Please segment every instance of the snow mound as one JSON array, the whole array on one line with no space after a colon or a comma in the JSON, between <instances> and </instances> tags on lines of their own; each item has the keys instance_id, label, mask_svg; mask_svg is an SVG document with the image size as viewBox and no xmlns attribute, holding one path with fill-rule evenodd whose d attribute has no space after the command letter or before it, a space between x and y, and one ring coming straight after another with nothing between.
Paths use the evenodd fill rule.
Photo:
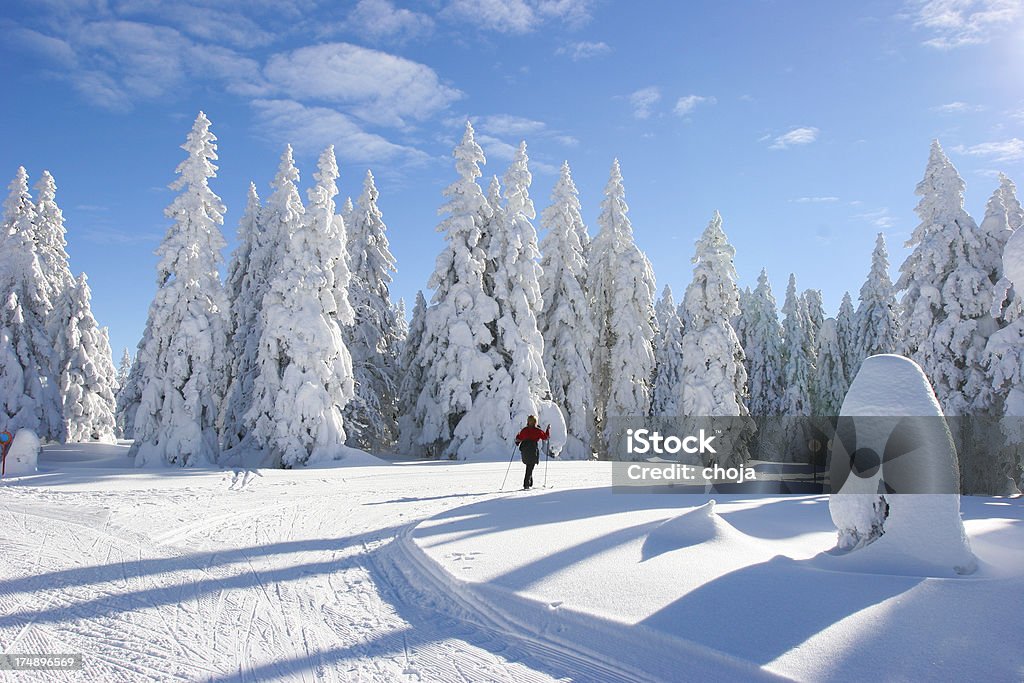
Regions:
<instances>
[{"instance_id":1,"label":"snow mound","mask_svg":"<svg viewBox=\"0 0 1024 683\"><path fill-rule=\"evenodd\" d=\"M960 573L972 573L977 566L960 515L959 471L956 451L935 395L920 366L903 356L885 354L869 357L863 363L843 403L833 449L830 473L833 490L829 503L831 516L838 530L838 551L858 550L872 543L880 546L868 554L883 561L884 565L896 564L903 574L907 563L930 574L939 566Z\"/></svg>"},{"instance_id":2,"label":"snow mound","mask_svg":"<svg viewBox=\"0 0 1024 683\"><path fill-rule=\"evenodd\" d=\"M568 437L565 418L560 408L551 400L539 400L538 405L538 423L543 429L550 425L550 436L548 442L548 446L552 455L558 455L566 445Z\"/></svg>"},{"instance_id":3,"label":"snow mound","mask_svg":"<svg viewBox=\"0 0 1024 683\"><path fill-rule=\"evenodd\" d=\"M642 559L646 560L668 552L705 543L743 542L751 539L715 513L716 501L712 499L702 506L687 511L662 523L649 533L642 547Z\"/></svg>"},{"instance_id":4,"label":"snow mound","mask_svg":"<svg viewBox=\"0 0 1024 683\"><path fill-rule=\"evenodd\" d=\"M16 433L4 461L4 476L19 476L37 473L37 465L40 443L38 436L30 429L20 429Z\"/></svg>"}]
</instances>

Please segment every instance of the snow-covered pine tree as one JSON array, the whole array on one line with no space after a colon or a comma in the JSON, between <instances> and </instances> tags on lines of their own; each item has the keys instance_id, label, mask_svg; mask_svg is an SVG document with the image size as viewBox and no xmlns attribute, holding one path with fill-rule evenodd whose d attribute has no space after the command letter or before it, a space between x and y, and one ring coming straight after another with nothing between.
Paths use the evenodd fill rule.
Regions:
<instances>
[{"instance_id":1,"label":"snow-covered pine tree","mask_svg":"<svg viewBox=\"0 0 1024 683\"><path fill-rule=\"evenodd\" d=\"M416 423L417 415L416 407L418 399L424 388L426 370L418 361L420 349L424 341L427 304L422 291L417 291L416 299L408 329L402 344L398 362L400 383L398 390L398 404L399 452L408 455L413 453L417 447L419 437L422 431L422 423Z\"/></svg>"},{"instance_id":2,"label":"snow-covered pine tree","mask_svg":"<svg viewBox=\"0 0 1024 683\"><path fill-rule=\"evenodd\" d=\"M593 411L592 361L596 333L587 296L585 246L580 236L587 234L581 213L581 206L568 162L564 162L551 195L551 205L543 210L541 220L547 232L541 244L542 253L540 283L543 303L538 322L544 342L544 366L547 372L553 400L565 413L569 439L562 452L566 458L588 458L592 455Z\"/></svg>"},{"instance_id":3,"label":"snow-covered pine tree","mask_svg":"<svg viewBox=\"0 0 1024 683\"><path fill-rule=\"evenodd\" d=\"M352 361L339 326L339 305L336 282L337 262L345 259L345 239L342 221L335 216L338 169L332 145L320 155L315 185L309 191L309 211L304 209L295 184L299 176L286 151L276 190L268 205L272 208L284 246L264 300L260 316L261 335L257 355L258 373L254 382L253 402L245 420L253 426L252 436L256 446L267 451L272 462L289 468L346 457L343 410L354 394Z\"/></svg>"},{"instance_id":4,"label":"snow-covered pine tree","mask_svg":"<svg viewBox=\"0 0 1024 683\"><path fill-rule=\"evenodd\" d=\"M116 389L118 393L127 383L131 371L132 361L132 357L127 347L125 347L115 375L116 385Z\"/></svg>"},{"instance_id":5,"label":"snow-covered pine tree","mask_svg":"<svg viewBox=\"0 0 1024 683\"><path fill-rule=\"evenodd\" d=\"M116 398L115 420L121 437L125 439L134 439L135 422L142 395L142 380L146 373L143 368L141 352L150 343L152 319L148 319L143 335L136 347L136 353L132 360L126 381L121 383Z\"/></svg>"},{"instance_id":6,"label":"snow-covered pine tree","mask_svg":"<svg viewBox=\"0 0 1024 683\"><path fill-rule=\"evenodd\" d=\"M116 373L111 357L109 343L105 330L99 327L91 311L91 292L84 272L72 285L63 289L54 312L61 324L56 328L56 353L61 360L60 373L60 392L62 397L66 439L71 442L97 441L103 443L116 443L115 400Z\"/></svg>"},{"instance_id":7,"label":"snow-covered pine tree","mask_svg":"<svg viewBox=\"0 0 1024 683\"><path fill-rule=\"evenodd\" d=\"M650 409L651 380L654 368L653 342L656 328L654 315L655 279L650 262L634 241L618 159L613 162L598 218L599 232L589 247L590 258L587 284L597 333L594 360L594 402L597 427L595 446L599 457L606 459L613 455L610 451L611 442L618 437L616 419L647 416Z\"/></svg>"},{"instance_id":8,"label":"snow-covered pine tree","mask_svg":"<svg viewBox=\"0 0 1024 683\"><path fill-rule=\"evenodd\" d=\"M495 274L498 267L496 254L500 249L495 243L504 230L505 218L505 211L499 178L495 175L491 179L485 195L489 209L488 213L481 217L481 235L478 246L484 256L485 262L483 277L483 286L486 296L494 297L495 287ZM497 319L490 324L492 334L497 340Z\"/></svg>"},{"instance_id":9,"label":"snow-covered pine tree","mask_svg":"<svg viewBox=\"0 0 1024 683\"><path fill-rule=\"evenodd\" d=\"M849 388L848 374L844 366L844 354L839 341L836 318L827 318L822 324L819 333L819 345L816 365L817 371L814 377L817 386L814 392L814 414L827 417L838 416L844 399Z\"/></svg>"},{"instance_id":10,"label":"snow-covered pine tree","mask_svg":"<svg viewBox=\"0 0 1024 683\"><path fill-rule=\"evenodd\" d=\"M766 270L762 269L750 298L749 313L745 316L748 340L745 352L750 370L747 381L749 390L748 408L751 414L757 418L778 416L783 412L784 380L783 368L784 350L782 331L779 321L777 304L772 292Z\"/></svg>"},{"instance_id":11,"label":"snow-covered pine tree","mask_svg":"<svg viewBox=\"0 0 1024 683\"><path fill-rule=\"evenodd\" d=\"M467 122L463 138L453 152L458 178L442 193L449 199L439 212L446 215L436 230L445 234L446 245L437 258L435 270L427 284L434 289L433 304L426 310L424 334L417 363L425 369L424 388L417 401L414 423L423 426L416 443L426 446L430 455L465 459L482 452L502 450L498 423L487 424L491 414L479 400L493 376L498 362L494 348L495 339L490 326L498 317L497 303L485 292L483 278L486 256L480 248L482 228L493 212L477 182L480 175L479 165L486 162L483 152L475 140L472 125Z\"/></svg>"},{"instance_id":12,"label":"snow-covered pine tree","mask_svg":"<svg viewBox=\"0 0 1024 683\"><path fill-rule=\"evenodd\" d=\"M164 212L173 221L156 253L160 259L157 268L157 291L148 314L149 336L139 353L141 398L134 425L134 442L130 451L138 466L169 464L190 466L216 462L219 455L218 428L220 407L225 391L227 302L217 269L225 243L219 227L223 222L224 205L207 183L216 173L216 138L210 130L210 120L200 111L183 147L188 156L175 169L179 176L169 187L180 192Z\"/></svg>"},{"instance_id":13,"label":"snow-covered pine tree","mask_svg":"<svg viewBox=\"0 0 1024 683\"><path fill-rule=\"evenodd\" d=\"M847 370L848 376L855 376L861 361L869 356L884 353L895 353L899 342L898 315L895 294L888 270L889 266L888 257L884 235L880 232L877 236L869 273L860 291L860 304L857 310L855 320L855 343L857 361L855 366Z\"/></svg>"},{"instance_id":14,"label":"snow-covered pine tree","mask_svg":"<svg viewBox=\"0 0 1024 683\"><path fill-rule=\"evenodd\" d=\"M66 249L66 232L63 214L56 201L56 183L49 171L44 171L36 185L37 196L33 234L41 268L46 285L48 298L55 306L64 290L74 285L75 279L70 270L69 259ZM55 335L57 328L64 321L56 321L52 328L51 334ZM57 358L58 364L63 359Z\"/></svg>"},{"instance_id":15,"label":"snow-covered pine tree","mask_svg":"<svg viewBox=\"0 0 1024 683\"><path fill-rule=\"evenodd\" d=\"M686 324L682 340L683 367L678 388L677 401L683 415L694 417L749 416L749 411L746 404L747 382L743 351L731 323L739 308L739 292L734 262L735 250L723 232L721 215L716 211L696 245L693 279L684 296L683 305L686 315ZM719 449L713 460L724 466L740 464L744 459L745 449L732 447ZM728 431L743 432L737 424ZM738 434L729 435L734 444Z\"/></svg>"},{"instance_id":16,"label":"snow-covered pine tree","mask_svg":"<svg viewBox=\"0 0 1024 683\"><path fill-rule=\"evenodd\" d=\"M355 208L352 198L348 196L343 203L339 215L347 226L350 219Z\"/></svg>"},{"instance_id":17,"label":"snow-covered pine tree","mask_svg":"<svg viewBox=\"0 0 1024 683\"><path fill-rule=\"evenodd\" d=\"M259 321L264 296L269 287L269 266L272 250L278 246L267 244L260 222L262 208L255 184L250 182L246 206L237 229L238 244L231 257L225 287L229 305L229 323L230 377L222 414L221 436L225 449L239 446L250 427L244 419L252 403L253 386L257 372L256 360L260 335Z\"/></svg>"},{"instance_id":18,"label":"snow-covered pine tree","mask_svg":"<svg viewBox=\"0 0 1024 683\"><path fill-rule=\"evenodd\" d=\"M753 302L753 293L749 286L739 289L739 302L738 313L732 318L731 323L733 327L741 346L745 349L748 343L748 336L747 325L750 317L749 313ZM749 375L749 359L746 357L744 363Z\"/></svg>"},{"instance_id":19,"label":"snow-covered pine tree","mask_svg":"<svg viewBox=\"0 0 1024 683\"><path fill-rule=\"evenodd\" d=\"M1003 327L989 336L984 353L984 364L989 381L974 397L974 409L986 417L1000 422L1000 429L992 429L987 420L965 436L971 444L961 458L964 462L961 468L964 492L991 495L1009 495L1018 492L1016 481L1021 475L1020 455L1022 438L1019 410L1020 391L1015 382L1021 375L1021 363L1024 353L1024 325L1020 315L1020 303L1008 278L1002 276L1002 264L1000 264L1001 279L994 288L992 313ZM1004 188L1001 184L990 198L980 230L987 235L1010 235L1010 212L1004 203ZM1004 249L1012 263L1014 248L1009 242ZM979 419L975 416L966 420L965 428Z\"/></svg>"},{"instance_id":20,"label":"snow-covered pine tree","mask_svg":"<svg viewBox=\"0 0 1024 683\"><path fill-rule=\"evenodd\" d=\"M537 315L542 306L539 278L540 272L537 234L531 221L536 217L534 205L529 195L532 176L529 170L526 143L521 142L504 177L504 200L503 223L495 226L487 255L494 264L494 298L498 306L496 346L500 366L488 388L487 400L492 401L502 436L507 443L512 441L528 415L538 415L541 401L551 396L543 359L544 341L538 328Z\"/></svg>"},{"instance_id":21,"label":"snow-covered pine tree","mask_svg":"<svg viewBox=\"0 0 1024 683\"><path fill-rule=\"evenodd\" d=\"M1024 314L1024 298L1018 292L1024 285L1018 285L1015 289L1007 277L1003 276L996 284L991 316L1010 324ZM999 173L1000 184L996 191L1006 215L1006 226L1012 233L1017 231L1024 223L1024 210L1017 196L1015 184L1005 174ZM990 200L987 210L986 221L990 212L1000 213L998 207L992 206L994 200Z\"/></svg>"},{"instance_id":22,"label":"snow-covered pine tree","mask_svg":"<svg viewBox=\"0 0 1024 683\"><path fill-rule=\"evenodd\" d=\"M36 213L28 188L28 177L24 168L20 166L9 187L10 193L4 204L3 222L0 226L0 348L0 418L5 430L12 432L24 428L31 429L44 439L64 440L63 423L58 381L51 374L56 366L52 338L48 324L52 306L47 294L49 287L42 270L34 234Z\"/></svg>"},{"instance_id":23,"label":"snow-covered pine tree","mask_svg":"<svg viewBox=\"0 0 1024 683\"><path fill-rule=\"evenodd\" d=\"M975 398L987 381L983 365L984 348L988 338L997 328L998 322L990 316L992 286L999 280L1002 248L1008 236L981 230L963 208L964 182L936 140L932 143L929 160L923 180L917 185L916 194L922 198L915 210L921 220L905 246L914 248L901 267L896 289L903 291L900 322L906 354L919 363L931 382L945 414L953 416L967 414L977 409Z\"/></svg>"},{"instance_id":24,"label":"snow-covered pine tree","mask_svg":"<svg viewBox=\"0 0 1024 683\"><path fill-rule=\"evenodd\" d=\"M808 325L806 310L797 292L795 274L790 274L786 297L782 310L784 316L783 325L783 379L785 388L781 402L782 414L791 417L807 416L811 414L812 402L812 385L815 368L808 331Z\"/></svg>"},{"instance_id":25,"label":"snow-covered pine tree","mask_svg":"<svg viewBox=\"0 0 1024 683\"><path fill-rule=\"evenodd\" d=\"M652 417L678 417L683 414L679 399L679 388L683 380L683 325L670 287L666 285L655 307L657 330L654 344L655 360L655 374L652 393L651 412Z\"/></svg>"},{"instance_id":26,"label":"snow-covered pine tree","mask_svg":"<svg viewBox=\"0 0 1024 683\"><path fill-rule=\"evenodd\" d=\"M856 315L850 294L847 290L843 296L836 320L836 330L840 348L843 354L844 365L847 375L847 384L851 384L857 372L860 360L856 342Z\"/></svg>"},{"instance_id":27,"label":"snow-covered pine tree","mask_svg":"<svg viewBox=\"0 0 1024 683\"><path fill-rule=\"evenodd\" d=\"M377 204L379 194L371 172L367 170L363 190L354 209L343 218L347 232L347 250L351 275L349 297L355 316L355 324L342 330L352 357L356 393L345 412L346 428L349 432L349 445L372 451L380 451L391 447L397 439L397 362L404 319L400 322L390 298L389 286L396 268L396 261L390 250L382 214Z\"/></svg>"},{"instance_id":28,"label":"snow-covered pine tree","mask_svg":"<svg viewBox=\"0 0 1024 683\"><path fill-rule=\"evenodd\" d=\"M998 190L999 194L1007 213L1007 223L1011 231L1015 231L1024 225L1024 208L1021 204L1017 195L1016 187L1012 180L1004 174L1000 172L999 177L1000 184Z\"/></svg>"},{"instance_id":29,"label":"snow-covered pine tree","mask_svg":"<svg viewBox=\"0 0 1024 683\"><path fill-rule=\"evenodd\" d=\"M818 343L817 336L825 317L821 291L816 289L808 289L803 292L801 296L806 310L808 326L807 330L811 351L816 356L818 348Z\"/></svg>"}]
</instances>

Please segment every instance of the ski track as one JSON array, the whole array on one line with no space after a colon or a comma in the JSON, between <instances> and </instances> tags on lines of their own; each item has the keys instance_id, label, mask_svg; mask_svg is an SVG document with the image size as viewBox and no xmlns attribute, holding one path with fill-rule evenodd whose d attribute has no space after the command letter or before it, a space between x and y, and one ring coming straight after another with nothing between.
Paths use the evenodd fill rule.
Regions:
<instances>
[{"instance_id":1,"label":"ski track","mask_svg":"<svg viewBox=\"0 0 1024 683\"><path fill-rule=\"evenodd\" d=\"M514 636L495 619L467 617L467 607L436 593L445 589L432 579L420 579L393 565L403 558L399 537L424 517L497 493L470 495L457 491L466 481L444 480L451 493L437 492L438 474L409 471L406 486L389 477L386 488L353 470L329 472L298 482L243 469L207 475L194 485L165 491L132 489L63 490L53 487L0 487L0 647L3 653L82 653L84 670L33 674L0 671L0 681L343 681L495 681L523 683L638 680L612 665L553 644Z\"/></svg>"}]
</instances>

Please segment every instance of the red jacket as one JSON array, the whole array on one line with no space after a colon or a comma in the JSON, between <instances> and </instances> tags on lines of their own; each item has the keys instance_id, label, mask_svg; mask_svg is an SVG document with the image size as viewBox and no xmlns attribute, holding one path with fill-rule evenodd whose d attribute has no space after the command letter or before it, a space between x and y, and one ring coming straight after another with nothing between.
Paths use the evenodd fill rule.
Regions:
<instances>
[{"instance_id":1,"label":"red jacket","mask_svg":"<svg viewBox=\"0 0 1024 683\"><path fill-rule=\"evenodd\" d=\"M518 442L530 440L529 441L547 440L550 436L549 431L543 431L536 427L531 427L527 426L519 432L515 439Z\"/></svg>"}]
</instances>

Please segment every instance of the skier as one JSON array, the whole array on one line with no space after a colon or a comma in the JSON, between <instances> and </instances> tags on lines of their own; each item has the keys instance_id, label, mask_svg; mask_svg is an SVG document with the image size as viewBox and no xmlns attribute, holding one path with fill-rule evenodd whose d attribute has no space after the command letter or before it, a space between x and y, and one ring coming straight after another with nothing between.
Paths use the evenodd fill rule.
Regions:
<instances>
[{"instance_id":1,"label":"skier","mask_svg":"<svg viewBox=\"0 0 1024 683\"><path fill-rule=\"evenodd\" d=\"M521 460L526 466L524 481L524 489L530 489L533 484L532 476L534 468L539 462L539 454L538 441L548 439L550 435L550 424L545 432L537 428L537 418L531 414L527 419L527 426L517 434L515 441L521 452Z\"/></svg>"}]
</instances>

